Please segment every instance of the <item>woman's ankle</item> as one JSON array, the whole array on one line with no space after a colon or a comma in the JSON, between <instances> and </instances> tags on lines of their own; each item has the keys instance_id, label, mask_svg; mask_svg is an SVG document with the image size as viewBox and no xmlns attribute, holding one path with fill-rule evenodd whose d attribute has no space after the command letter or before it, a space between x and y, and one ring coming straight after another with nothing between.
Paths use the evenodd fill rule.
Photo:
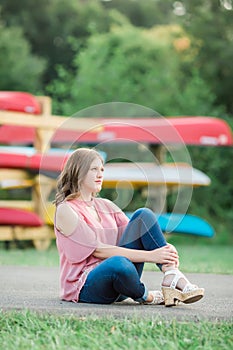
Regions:
<instances>
[{"instance_id":1,"label":"woman's ankle","mask_svg":"<svg viewBox=\"0 0 233 350\"><path fill-rule=\"evenodd\" d=\"M173 281L176 274L180 275L180 276L177 282L176 287L177 289L182 290L184 289L187 283L190 283L187 278L183 275L178 268L175 268L167 267L166 271L163 272L170 271L172 272L169 274L165 274L163 279L162 286L166 287L170 287ZM172 269L174 271L171 271Z\"/></svg>"},{"instance_id":2,"label":"woman's ankle","mask_svg":"<svg viewBox=\"0 0 233 350\"><path fill-rule=\"evenodd\" d=\"M174 264L172 265L163 265L162 268L162 272L165 273L166 271L173 270L178 270L178 269Z\"/></svg>"},{"instance_id":3,"label":"woman's ankle","mask_svg":"<svg viewBox=\"0 0 233 350\"><path fill-rule=\"evenodd\" d=\"M149 292L147 296L146 302L152 302L153 300L153 295Z\"/></svg>"}]
</instances>

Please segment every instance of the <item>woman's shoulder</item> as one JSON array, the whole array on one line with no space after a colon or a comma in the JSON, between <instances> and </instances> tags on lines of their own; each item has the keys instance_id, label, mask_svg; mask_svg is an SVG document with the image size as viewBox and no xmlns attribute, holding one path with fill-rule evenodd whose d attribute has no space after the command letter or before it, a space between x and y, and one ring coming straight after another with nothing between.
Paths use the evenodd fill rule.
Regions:
<instances>
[{"instance_id":1,"label":"woman's shoulder","mask_svg":"<svg viewBox=\"0 0 233 350\"><path fill-rule=\"evenodd\" d=\"M69 203L65 201L59 204L56 209L56 226L59 230L60 231L66 235L67 235L71 234L77 225L78 221L78 217L77 213L73 210Z\"/></svg>"},{"instance_id":2,"label":"woman's shoulder","mask_svg":"<svg viewBox=\"0 0 233 350\"><path fill-rule=\"evenodd\" d=\"M59 203L56 208L56 212L58 213L59 212L63 213L65 212L69 212L73 211L72 208L73 208L72 201L64 201L60 203Z\"/></svg>"}]
</instances>

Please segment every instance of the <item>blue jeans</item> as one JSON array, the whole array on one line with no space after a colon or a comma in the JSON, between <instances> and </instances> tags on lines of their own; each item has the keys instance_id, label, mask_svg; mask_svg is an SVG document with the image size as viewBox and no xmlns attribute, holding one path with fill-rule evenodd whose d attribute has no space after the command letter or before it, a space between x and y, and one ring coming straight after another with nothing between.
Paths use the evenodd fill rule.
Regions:
<instances>
[{"instance_id":1,"label":"blue jeans","mask_svg":"<svg viewBox=\"0 0 233 350\"><path fill-rule=\"evenodd\" d=\"M79 300L81 302L103 304L108 304L122 300L128 296L136 301L142 302L146 300L148 295L148 291L145 285L140 280L143 271L144 263L132 263L128 258L121 256L114 256L104 260L91 271L88 275L85 283L80 293ZM148 251L156 249L166 245L167 243L155 217L154 213L149 209L145 208L140 208L132 216L123 234L119 243L119 246L131 249L144 250ZM161 269L163 265L157 264L157 266Z\"/></svg>"}]
</instances>

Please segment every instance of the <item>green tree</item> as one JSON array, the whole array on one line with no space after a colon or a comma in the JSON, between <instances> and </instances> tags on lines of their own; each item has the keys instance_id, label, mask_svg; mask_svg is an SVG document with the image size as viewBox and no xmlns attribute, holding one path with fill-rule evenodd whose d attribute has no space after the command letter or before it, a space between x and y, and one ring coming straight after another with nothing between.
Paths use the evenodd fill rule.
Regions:
<instances>
[{"instance_id":1,"label":"green tree","mask_svg":"<svg viewBox=\"0 0 233 350\"><path fill-rule=\"evenodd\" d=\"M232 1L224 0L199 0L195 1L187 0L183 2L184 10L184 14L178 18L178 21L195 40L197 54L193 63L200 71L201 75L210 87L212 92L217 96L216 104L225 106L228 113L233 114L233 102L232 98L233 84L232 75L233 77L233 67L232 63L233 57L233 25L232 16L233 10Z\"/></svg>"},{"instance_id":2,"label":"green tree","mask_svg":"<svg viewBox=\"0 0 233 350\"><path fill-rule=\"evenodd\" d=\"M205 81L216 98L215 105L223 105L228 113L233 114L233 105L232 96L233 84L232 80L233 70L232 64L233 54L233 23L232 19L233 5L232 0L188 0L182 1L166 0L147 0L143 1L137 0L113 0L109 2L103 1L105 8L114 8L126 15L135 26L146 27L151 27L161 24L178 24L182 26L189 35L194 38L196 54L192 63L193 67L197 68L201 76Z\"/></svg>"},{"instance_id":3,"label":"green tree","mask_svg":"<svg viewBox=\"0 0 233 350\"><path fill-rule=\"evenodd\" d=\"M72 0L67 1L61 0L41 0L37 2L26 0L17 1L13 0L0 0L0 7L6 26L10 27L16 25L22 28L25 36L30 43L32 48L32 52L46 59L48 63L47 69L44 76L44 81L45 85L56 77L56 73L57 65L61 64L64 67L69 70L73 69L72 63L74 55L84 46L87 38L93 33L104 32L108 31L111 25L125 20L123 15L119 16L114 15L114 11L106 11L103 7L100 2L93 0L88 1ZM71 38L75 37L75 47Z\"/></svg>"},{"instance_id":4,"label":"green tree","mask_svg":"<svg viewBox=\"0 0 233 350\"><path fill-rule=\"evenodd\" d=\"M205 188L194 189L191 203L190 204L189 211L206 219L213 225L216 231L216 238L219 242L228 243L233 243L232 227L233 217L233 204L232 200L233 196L233 182L232 171L233 147L189 147L190 154L192 158L193 166L205 172L211 179L211 185Z\"/></svg>"},{"instance_id":5,"label":"green tree","mask_svg":"<svg viewBox=\"0 0 233 350\"><path fill-rule=\"evenodd\" d=\"M170 24L174 22L175 16L173 12L173 6L174 0L143 0L145 1L137 0L113 0L109 1L99 0L102 2L106 9L115 9L125 15L130 21L134 26L141 27L149 28L154 26L164 24Z\"/></svg>"},{"instance_id":6,"label":"green tree","mask_svg":"<svg viewBox=\"0 0 233 350\"><path fill-rule=\"evenodd\" d=\"M31 53L30 46L26 39L24 37L21 28L15 27L5 28L1 25L0 26L0 90L16 90L27 91L34 93L41 89L41 78L46 65L45 60L36 56Z\"/></svg>"},{"instance_id":7,"label":"green tree","mask_svg":"<svg viewBox=\"0 0 233 350\"><path fill-rule=\"evenodd\" d=\"M65 92L68 99L60 112L69 115L83 108L100 103L116 101L135 103L149 107L164 115L188 115L209 114L213 111L212 106L214 95L210 93L208 87L201 78L197 69L192 69L187 73L184 68L188 65L189 59L194 53L190 47L189 40L179 26L166 26L156 27L149 30L137 29L129 25L122 27L115 27L109 33L93 36L88 40L87 47L76 56L74 64L77 68L76 74L72 77L70 73L61 68L59 69L60 78L52 83L49 88L56 100L61 101L61 94ZM186 46L181 46L182 40L186 42Z\"/></svg>"}]
</instances>

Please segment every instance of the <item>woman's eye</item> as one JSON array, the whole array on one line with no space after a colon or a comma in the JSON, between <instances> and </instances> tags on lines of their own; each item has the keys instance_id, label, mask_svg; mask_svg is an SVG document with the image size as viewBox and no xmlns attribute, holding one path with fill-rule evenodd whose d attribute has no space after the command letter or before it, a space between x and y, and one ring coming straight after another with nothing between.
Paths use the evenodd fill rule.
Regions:
<instances>
[{"instance_id":1,"label":"woman's eye","mask_svg":"<svg viewBox=\"0 0 233 350\"><path fill-rule=\"evenodd\" d=\"M99 169L102 173L104 170L104 168L100 168L100 170L98 167L94 167L89 170L94 171L98 171Z\"/></svg>"}]
</instances>

